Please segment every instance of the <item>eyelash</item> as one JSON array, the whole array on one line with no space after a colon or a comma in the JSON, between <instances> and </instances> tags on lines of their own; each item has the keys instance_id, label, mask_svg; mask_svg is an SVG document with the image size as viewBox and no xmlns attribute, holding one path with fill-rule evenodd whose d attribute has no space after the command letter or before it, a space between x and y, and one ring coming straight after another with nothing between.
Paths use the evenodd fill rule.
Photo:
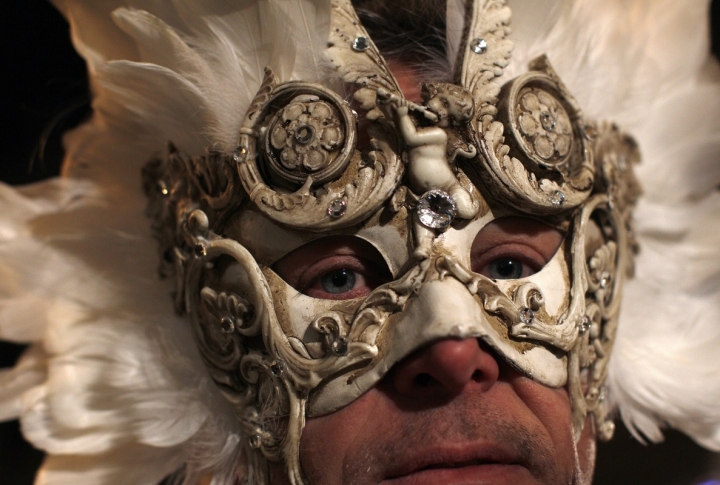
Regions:
<instances>
[{"instance_id":1,"label":"eyelash","mask_svg":"<svg viewBox=\"0 0 720 485\"><path fill-rule=\"evenodd\" d=\"M334 256L317 262L305 271L299 286L301 292L314 298L345 300L364 296L374 289L373 280L368 275L375 275L377 280L383 279L377 275L380 271L376 264L351 256ZM346 270L357 276L353 288L344 292L332 293L322 288L322 280L333 273Z\"/></svg>"},{"instance_id":2,"label":"eyelash","mask_svg":"<svg viewBox=\"0 0 720 485\"><path fill-rule=\"evenodd\" d=\"M486 270L492 263L504 260L514 260L518 261L530 269L530 274L521 277L526 277L536 273L542 269L547 263L534 249L524 245L512 244L504 244L495 247L483 253L477 257L471 255L471 270L484 276L491 277Z\"/></svg>"}]
</instances>

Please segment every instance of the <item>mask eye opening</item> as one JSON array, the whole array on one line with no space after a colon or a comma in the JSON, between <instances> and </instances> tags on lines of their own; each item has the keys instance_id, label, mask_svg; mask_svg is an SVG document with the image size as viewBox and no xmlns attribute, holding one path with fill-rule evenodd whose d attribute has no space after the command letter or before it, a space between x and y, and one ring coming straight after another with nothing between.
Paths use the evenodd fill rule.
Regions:
<instances>
[{"instance_id":1,"label":"mask eye opening","mask_svg":"<svg viewBox=\"0 0 720 485\"><path fill-rule=\"evenodd\" d=\"M364 297L379 286L393 279L388 265L378 249L368 241L356 236L329 236L314 240L290 252L271 266L272 270L289 285L299 292L314 298L332 300L346 300Z\"/></svg>"},{"instance_id":2,"label":"mask eye opening","mask_svg":"<svg viewBox=\"0 0 720 485\"><path fill-rule=\"evenodd\" d=\"M544 223L531 218L510 216L493 220L479 231L472 244L470 258L472 271L494 280L513 280L526 278L541 271L555 256L565 240L565 233Z\"/></svg>"}]
</instances>

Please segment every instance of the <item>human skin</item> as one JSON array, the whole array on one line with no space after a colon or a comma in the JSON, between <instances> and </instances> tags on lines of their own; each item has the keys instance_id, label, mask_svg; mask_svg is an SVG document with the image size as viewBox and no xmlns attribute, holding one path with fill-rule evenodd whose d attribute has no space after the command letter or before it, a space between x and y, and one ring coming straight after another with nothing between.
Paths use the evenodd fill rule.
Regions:
<instances>
[{"instance_id":1,"label":"human skin","mask_svg":"<svg viewBox=\"0 0 720 485\"><path fill-rule=\"evenodd\" d=\"M309 420L302 437L300 452L303 469L311 485L363 485L367 484L426 485L448 484L459 485L549 485L590 483L594 458L594 443L590 425L586 427L576 448L574 443L569 399L565 389L552 389L539 384L513 370L477 339L451 340L438 341L403 360L376 386L350 405L333 414ZM287 483L275 472L273 484Z\"/></svg>"},{"instance_id":2,"label":"human skin","mask_svg":"<svg viewBox=\"0 0 720 485\"><path fill-rule=\"evenodd\" d=\"M439 484L466 485L582 485L590 483L594 463L595 445L591 424L588 420L576 447L573 438L570 403L566 390L545 387L518 373L497 356L482 342L475 339L457 340L448 339L439 341L411 355L394 367L380 383L348 406L330 415L309 419L302 436L300 454L303 470L311 485L435 485ZM281 464L271 464L271 476L273 485L284 485L288 483Z\"/></svg>"}]
</instances>

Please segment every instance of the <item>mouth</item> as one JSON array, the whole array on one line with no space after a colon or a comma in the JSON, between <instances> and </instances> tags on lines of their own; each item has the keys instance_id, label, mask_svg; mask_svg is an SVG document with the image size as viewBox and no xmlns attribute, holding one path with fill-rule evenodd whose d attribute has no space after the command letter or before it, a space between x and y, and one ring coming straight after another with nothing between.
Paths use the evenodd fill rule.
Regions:
<instances>
[{"instance_id":1,"label":"mouth","mask_svg":"<svg viewBox=\"0 0 720 485\"><path fill-rule=\"evenodd\" d=\"M517 485L521 483L527 483L531 478L529 470L522 464L518 458L502 450L493 448L485 450L478 450L469 453L460 451L447 453L442 451L423 453L401 464L387 475L384 483L395 485L405 485L470 484Z\"/></svg>"}]
</instances>

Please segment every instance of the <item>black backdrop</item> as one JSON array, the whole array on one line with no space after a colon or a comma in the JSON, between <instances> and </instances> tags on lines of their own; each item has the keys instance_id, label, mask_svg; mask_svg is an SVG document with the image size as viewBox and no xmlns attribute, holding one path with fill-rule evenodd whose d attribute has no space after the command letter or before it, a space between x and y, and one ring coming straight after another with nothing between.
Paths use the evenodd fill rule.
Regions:
<instances>
[{"instance_id":1,"label":"black backdrop","mask_svg":"<svg viewBox=\"0 0 720 485\"><path fill-rule=\"evenodd\" d=\"M89 114L89 102L84 62L75 53L69 40L67 23L50 4L42 0L7 1L0 22L2 85L0 120L1 128L0 180L12 184L21 184L57 175L62 157L61 134L84 119ZM663 444L645 447L634 441L621 425L612 443L600 445L595 485L697 485L705 480L720 479L720 457L704 450L679 433L669 432ZM34 470L40 465L43 455L22 439L17 421L0 424L0 485L30 485L33 481ZM22 350L20 346L0 342L0 367L12 366ZM720 52L720 0L713 0L714 52Z\"/></svg>"}]
</instances>

